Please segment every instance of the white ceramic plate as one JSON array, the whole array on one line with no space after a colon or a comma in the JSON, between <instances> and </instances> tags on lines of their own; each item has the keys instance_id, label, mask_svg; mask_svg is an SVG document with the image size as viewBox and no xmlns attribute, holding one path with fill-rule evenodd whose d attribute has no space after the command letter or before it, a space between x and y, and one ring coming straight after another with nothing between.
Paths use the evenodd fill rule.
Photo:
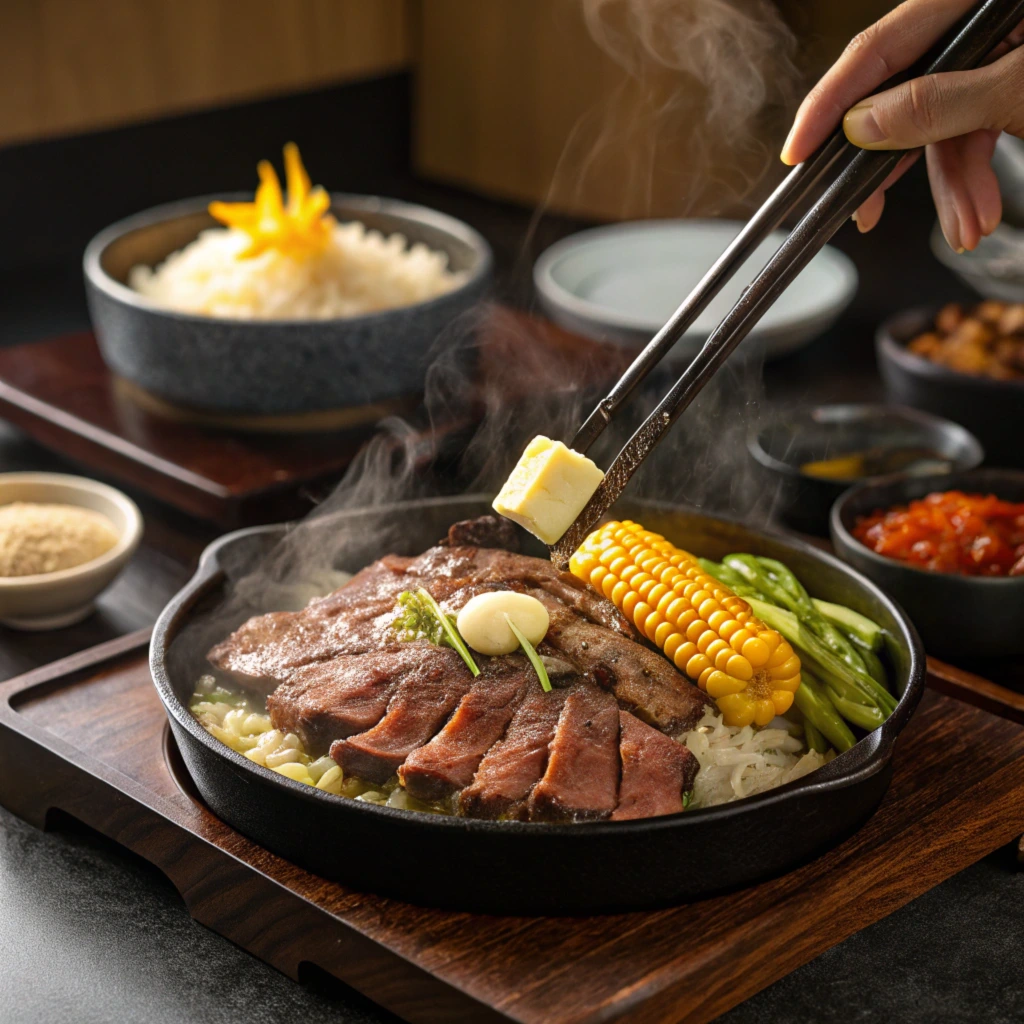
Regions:
<instances>
[{"instance_id":1,"label":"white ceramic plate","mask_svg":"<svg viewBox=\"0 0 1024 1024\"><path fill-rule=\"evenodd\" d=\"M543 253L534 266L534 281L546 313L563 327L599 340L634 346L647 344L740 230L741 222L722 220L664 220L620 223L588 230L563 239ZM742 345L748 353L757 345L767 358L779 356L803 346L830 327L854 297L858 277L852 261L832 247L824 247L770 309ZM688 361L739 297L743 289L770 258L787 234L776 231L757 249L667 357L674 361Z\"/></svg>"},{"instance_id":2,"label":"white ceramic plate","mask_svg":"<svg viewBox=\"0 0 1024 1024\"><path fill-rule=\"evenodd\" d=\"M1024 302L1024 231L1004 223L999 225L991 235L982 239L975 250L958 254L951 249L943 234L940 223L936 222L930 237L931 249L937 260L956 274L959 278L986 298L1009 302Z\"/></svg>"}]
</instances>

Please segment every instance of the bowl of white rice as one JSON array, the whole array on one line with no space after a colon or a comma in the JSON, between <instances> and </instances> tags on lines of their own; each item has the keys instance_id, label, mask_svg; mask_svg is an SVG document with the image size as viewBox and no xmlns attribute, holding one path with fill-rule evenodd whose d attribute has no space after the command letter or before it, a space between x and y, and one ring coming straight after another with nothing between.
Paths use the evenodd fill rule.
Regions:
<instances>
[{"instance_id":1,"label":"bowl of white rice","mask_svg":"<svg viewBox=\"0 0 1024 1024\"><path fill-rule=\"evenodd\" d=\"M206 196L157 207L112 225L92 239L84 255L84 271L91 318L103 358L115 374L166 403L200 412L273 416L400 404L421 393L433 346L448 331L470 330L473 313L489 287L492 264L491 248L480 234L459 220L424 207L382 197L332 194L330 238L316 259L302 259L271 249L241 258L248 240L243 231L218 225L208 210L211 201L244 202L246 195Z\"/></svg>"}]
</instances>

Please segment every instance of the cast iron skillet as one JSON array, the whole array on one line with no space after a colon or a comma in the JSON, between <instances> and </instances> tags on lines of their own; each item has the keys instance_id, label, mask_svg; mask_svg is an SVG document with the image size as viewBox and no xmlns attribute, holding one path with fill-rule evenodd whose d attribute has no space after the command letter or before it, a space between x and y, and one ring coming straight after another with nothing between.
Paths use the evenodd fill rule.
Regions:
<instances>
[{"instance_id":1,"label":"cast iron skillet","mask_svg":"<svg viewBox=\"0 0 1024 1024\"><path fill-rule=\"evenodd\" d=\"M868 580L834 558L802 543L660 504L620 508L686 548L716 559L735 549L782 558L815 595L846 604L872 617L889 631L899 704L888 722L813 775L773 791L730 804L647 820L570 825L497 822L419 814L374 806L319 792L254 764L210 736L186 710L194 681L204 670L203 653L228 630L262 608L257 601L210 625L210 615L223 608L229 583L247 575L275 544L288 537L273 565L279 579L295 536L285 525L255 528L227 535L208 548L192 581L166 607L155 628L151 649L152 674L179 749L203 799L218 816L269 849L321 875L364 889L416 903L491 913L550 914L622 911L685 901L776 874L815 855L857 828L873 812L889 785L894 742L919 701L924 683L925 661L918 635L902 611ZM347 511L307 523L302 529L320 538L313 546L337 567L354 571L385 552L419 553L444 535L451 522L485 513L490 507L483 496L466 496Z\"/></svg>"}]
</instances>

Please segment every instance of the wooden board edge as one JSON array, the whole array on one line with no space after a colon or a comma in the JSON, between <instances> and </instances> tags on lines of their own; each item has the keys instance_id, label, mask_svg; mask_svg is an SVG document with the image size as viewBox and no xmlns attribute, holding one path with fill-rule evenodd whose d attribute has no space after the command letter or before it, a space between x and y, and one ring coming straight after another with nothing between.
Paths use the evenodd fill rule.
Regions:
<instances>
[{"instance_id":1,"label":"wooden board edge","mask_svg":"<svg viewBox=\"0 0 1024 1024\"><path fill-rule=\"evenodd\" d=\"M130 441L33 396L23 392L0 380L0 410L6 418L28 432L42 444L48 444L41 438L49 430L56 429L72 435L91 446L133 466L145 466L162 474L181 486L192 488L214 498L229 500L235 496L231 491L203 477L160 456L147 451Z\"/></svg>"},{"instance_id":2,"label":"wooden board edge","mask_svg":"<svg viewBox=\"0 0 1024 1024\"><path fill-rule=\"evenodd\" d=\"M1024 693L1009 689L984 677L929 656L927 660L927 685L938 692L972 705L996 716L1009 719L1020 724L1024 724Z\"/></svg>"},{"instance_id":3,"label":"wooden board edge","mask_svg":"<svg viewBox=\"0 0 1024 1024\"><path fill-rule=\"evenodd\" d=\"M1020 765L1009 765L958 796L953 805L991 799L1012 800L1018 809L1012 821L994 829L989 821L976 821L969 827L948 828L948 823L955 810L948 804L915 822L906 830L917 841L911 861L900 862L899 877L894 878L891 861L878 859L878 851L874 850L873 872L857 878L858 891L851 895L865 898L857 907L850 901L840 905L824 899L809 901L817 910L815 924L801 928L794 943L752 984L750 971L719 985L711 994L705 990L699 1003L687 998L694 982L691 969L684 978L671 979L659 987L656 974L630 991L620 1005L609 1004L572 1024L601 1024L609 1020L626 1019L632 1024L707 1024L856 933L881 920L1011 841L1024 829L1024 771ZM712 974L716 963L736 961L737 947L725 934L698 964ZM782 925L783 909L766 916L744 938L743 947L753 950L761 944L763 932ZM1003 779L1017 772L1017 780L1010 789L995 796ZM935 836L939 834L946 857L935 857ZM821 878L807 888L810 894L826 885L827 880ZM814 932L828 936L824 945L818 945L811 939ZM671 973L675 966L667 964L657 974Z\"/></svg>"},{"instance_id":4,"label":"wooden board edge","mask_svg":"<svg viewBox=\"0 0 1024 1024\"><path fill-rule=\"evenodd\" d=\"M17 714L11 701L20 696L26 696L34 689L79 673L107 662L119 659L149 644L153 627L143 628L98 644L22 674L0 682L0 718L4 713Z\"/></svg>"},{"instance_id":5,"label":"wooden board edge","mask_svg":"<svg viewBox=\"0 0 1024 1024\"><path fill-rule=\"evenodd\" d=\"M20 716L4 700L0 717L0 804L34 826L46 830L56 810L80 822L155 866L177 890L192 918L298 982L302 964L313 964L370 999L414 1024L509 1024L517 1020L485 1005L458 986L444 980L314 904L279 881L192 830L168 805L133 779L77 750L70 744ZM76 673L135 650L142 637L132 633L87 651L93 658L72 656L21 677L20 694L61 680L56 666L66 665ZM224 913L224 894L248 891L250 899L259 905L260 914ZM30 761L39 768L19 784L16 766ZM273 939L278 930L289 938L287 949ZM265 929L266 919L274 920L278 929ZM324 942L324 927L333 941Z\"/></svg>"}]
</instances>

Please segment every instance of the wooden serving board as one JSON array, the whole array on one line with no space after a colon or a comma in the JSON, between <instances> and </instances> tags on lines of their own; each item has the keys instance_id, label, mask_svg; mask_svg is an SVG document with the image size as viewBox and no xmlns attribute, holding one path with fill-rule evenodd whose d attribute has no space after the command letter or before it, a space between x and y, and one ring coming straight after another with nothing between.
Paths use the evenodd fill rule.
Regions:
<instances>
[{"instance_id":1,"label":"wooden serving board","mask_svg":"<svg viewBox=\"0 0 1024 1024\"><path fill-rule=\"evenodd\" d=\"M0 414L41 444L187 512L227 528L285 520L309 511L315 498L342 475L382 418L392 415L406 416L420 433L413 440L427 463L445 442L457 444L462 431L470 429L488 402L514 403L526 393L558 393L566 387L585 387L614 379L629 362L628 350L604 346L571 334L537 318L500 306L488 307L479 330L479 359L467 400L431 429L419 410L421 395L386 403L282 417L236 417L175 407L114 376L106 367L92 332L84 332L0 349Z\"/></svg>"},{"instance_id":2,"label":"wooden serving board","mask_svg":"<svg viewBox=\"0 0 1024 1024\"><path fill-rule=\"evenodd\" d=\"M296 979L314 964L411 1022L516 1021L531 1024L585 1024L617 1020L641 1022L707 1022L828 948L908 902L1024 831L1024 725L928 690L896 750L892 788L875 815L857 833L828 853L785 876L719 897L653 912L576 918L498 918L425 909L354 891L309 874L247 840L204 809L182 768L146 665L146 634L133 634L0 685L0 803L42 828L60 811L77 818L151 861L170 877L196 919Z\"/></svg>"},{"instance_id":3,"label":"wooden serving board","mask_svg":"<svg viewBox=\"0 0 1024 1024\"><path fill-rule=\"evenodd\" d=\"M929 656L928 667L930 684L937 690L993 713L1024 724L1024 666L1021 659L999 663L988 663L977 666L978 671L968 671Z\"/></svg>"}]
</instances>

